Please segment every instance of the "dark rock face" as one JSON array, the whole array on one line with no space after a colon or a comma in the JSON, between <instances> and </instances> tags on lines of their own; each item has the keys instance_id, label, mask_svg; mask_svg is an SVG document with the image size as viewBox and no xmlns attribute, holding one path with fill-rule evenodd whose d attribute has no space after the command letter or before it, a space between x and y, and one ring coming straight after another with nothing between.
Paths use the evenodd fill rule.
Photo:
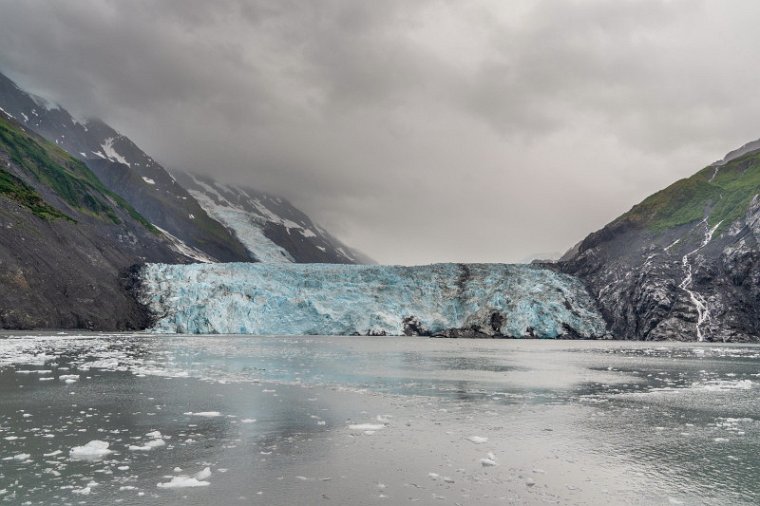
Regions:
<instances>
[{"instance_id":1,"label":"dark rock face","mask_svg":"<svg viewBox=\"0 0 760 506\"><path fill-rule=\"evenodd\" d=\"M0 142L0 198L0 328L13 329L57 328L62 329L129 330L145 328L149 323L149 315L129 293L130 265L140 262L162 262L185 263L191 259L174 252L162 234L153 229L128 206L106 191L85 167L41 139L35 137L13 122L0 118L3 135ZM53 187L43 182L44 176L61 184L61 188L70 188L79 182L78 195L65 198ZM20 147L28 147L44 155L28 156ZM24 159L24 168L15 162Z\"/></svg>"},{"instance_id":2,"label":"dark rock face","mask_svg":"<svg viewBox=\"0 0 760 506\"><path fill-rule=\"evenodd\" d=\"M760 340L760 192L753 180L760 168L757 153L751 153L725 166L711 166L684 182L655 195L609 225L589 236L565 256L558 265L561 270L581 278L597 301L614 337L620 339L743 342ZM714 194L701 192L697 195L684 194L681 189L693 179L717 187ZM678 223L677 218L687 213L690 206L702 213L701 217ZM660 199L669 206L666 213L651 204L650 199Z\"/></svg>"}]
</instances>

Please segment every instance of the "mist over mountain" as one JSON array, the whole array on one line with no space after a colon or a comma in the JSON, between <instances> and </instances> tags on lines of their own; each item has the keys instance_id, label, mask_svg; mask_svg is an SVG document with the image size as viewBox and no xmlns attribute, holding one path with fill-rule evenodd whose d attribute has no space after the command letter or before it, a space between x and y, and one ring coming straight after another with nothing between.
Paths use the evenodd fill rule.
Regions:
<instances>
[{"instance_id":1,"label":"mist over mountain","mask_svg":"<svg viewBox=\"0 0 760 506\"><path fill-rule=\"evenodd\" d=\"M166 166L212 176L221 183L247 185L286 198L342 240L384 263L416 264L445 261L516 262L537 251L562 251L648 195L712 161L760 133L760 75L747 69L760 47L755 22L760 16L760 5L751 1L683 0L532 2L359 2L217 1L212 4L190 0L127 3L105 0L73 2L4 2L0 28L0 69L26 89L65 105L77 117L99 117Z\"/></svg>"}]
</instances>

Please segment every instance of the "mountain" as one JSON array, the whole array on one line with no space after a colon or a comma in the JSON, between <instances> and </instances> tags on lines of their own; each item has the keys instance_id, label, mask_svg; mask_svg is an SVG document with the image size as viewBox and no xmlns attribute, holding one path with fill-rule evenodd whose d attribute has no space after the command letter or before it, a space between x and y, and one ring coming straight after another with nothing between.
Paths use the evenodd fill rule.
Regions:
<instances>
[{"instance_id":1,"label":"mountain","mask_svg":"<svg viewBox=\"0 0 760 506\"><path fill-rule=\"evenodd\" d=\"M177 250L180 245L190 254L197 253L181 243L168 239L121 197L106 188L84 164L53 144L30 132L4 113L0 113L0 270L0 328L28 329L35 328L84 328L104 330L121 330L143 328L147 323L145 311L132 298L126 288L126 270L135 263L158 261L176 263L194 261Z\"/></svg>"},{"instance_id":2,"label":"mountain","mask_svg":"<svg viewBox=\"0 0 760 506\"><path fill-rule=\"evenodd\" d=\"M220 184L207 177L202 178L175 171L177 179L130 140L99 120L78 120L57 104L24 91L8 78L0 74L0 108L20 123L56 144L84 162L110 190L121 196L153 224L212 261L227 262L231 261L373 263L371 259L347 247L315 224L302 212L283 199L248 188L239 188Z\"/></svg>"},{"instance_id":3,"label":"mountain","mask_svg":"<svg viewBox=\"0 0 760 506\"><path fill-rule=\"evenodd\" d=\"M186 192L162 166L145 153L130 140L99 120L78 120L63 108L44 99L21 90L14 82L0 74L0 108L23 125L54 143L85 163L109 189L124 198L152 223L175 236L190 246L200 250L210 257L219 261L239 261L249 259L245 249L228 230L207 215L194 199Z\"/></svg>"},{"instance_id":4,"label":"mountain","mask_svg":"<svg viewBox=\"0 0 760 506\"><path fill-rule=\"evenodd\" d=\"M375 263L370 259L340 242L285 199L246 187L221 184L208 177L175 171L174 175L210 216L232 230L255 260L264 263L337 263L342 264Z\"/></svg>"},{"instance_id":5,"label":"mountain","mask_svg":"<svg viewBox=\"0 0 760 506\"><path fill-rule=\"evenodd\" d=\"M597 300L613 334L618 338L654 340L668 339L704 341L756 341L760 335L760 151L760 143L750 143L717 162L649 197L600 230L590 235L568 252L561 260L559 266L564 272L580 276Z\"/></svg>"}]
</instances>

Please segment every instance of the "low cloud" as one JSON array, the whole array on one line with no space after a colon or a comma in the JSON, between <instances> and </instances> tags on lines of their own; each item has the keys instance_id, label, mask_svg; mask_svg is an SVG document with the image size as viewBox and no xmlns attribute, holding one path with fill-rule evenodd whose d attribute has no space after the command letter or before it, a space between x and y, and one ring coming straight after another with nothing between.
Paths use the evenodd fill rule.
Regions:
<instances>
[{"instance_id":1,"label":"low cloud","mask_svg":"<svg viewBox=\"0 0 760 506\"><path fill-rule=\"evenodd\" d=\"M681 0L455 1L447 0L396 1L180 0L147 1L85 0L70 2L0 0L0 69L28 89L57 101L82 117L101 117L168 166L205 172L232 183L246 184L285 195L346 241L386 263L423 263L437 261L517 261L534 252L562 251L654 191L693 172L744 142L760 137L760 74L752 71L760 43L754 20L760 19L760 5L751 1Z\"/></svg>"}]
</instances>

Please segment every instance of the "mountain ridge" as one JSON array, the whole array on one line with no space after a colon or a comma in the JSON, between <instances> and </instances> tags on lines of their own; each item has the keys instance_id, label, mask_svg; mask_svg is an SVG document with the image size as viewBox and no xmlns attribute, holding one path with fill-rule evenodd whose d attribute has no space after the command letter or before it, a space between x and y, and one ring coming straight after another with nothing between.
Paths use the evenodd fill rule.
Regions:
<instances>
[{"instance_id":1,"label":"mountain ridge","mask_svg":"<svg viewBox=\"0 0 760 506\"><path fill-rule=\"evenodd\" d=\"M581 277L598 301L614 335L621 338L655 340L661 339L735 341L756 341L759 335L760 282L760 151L739 148L725 157L726 163L710 165L648 197L598 231L592 233L562 257L559 267L565 272Z\"/></svg>"},{"instance_id":2,"label":"mountain ridge","mask_svg":"<svg viewBox=\"0 0 760 506\"><path fill-rule=\"evenodd\" d=\"M199 254L194 256L205 261L262 261L238 237L250 235L258 238L265 244L273 242L287 253L283 258L306 263L320 262L363 263L372 260L343 244L321 228L317 238L291 236L289 232L296 229L278 226L277 218L261 225L256 223L257 212L244 202L230 210L245 220L236 220L236 228L209 214L197 199L189 191L175 179L173 173L183 174L175 169L172 173L143 151L132 141L99 119L80 120L75 118L63 107L38 96L26 92L0 72L0 108L24 125L64 149L72 156L84 162L108 189L118 194L133 206L153 224ZM313 222L306 215L291 204L279 206L284 217L279 220L279 225L290 216L298 216L301 221ZM184 178L186 184L193 185L192 179ZM213 185L220 184L204 176ZM252 189L259 196L267 194Z\"/></svg>"}]
</instances>

